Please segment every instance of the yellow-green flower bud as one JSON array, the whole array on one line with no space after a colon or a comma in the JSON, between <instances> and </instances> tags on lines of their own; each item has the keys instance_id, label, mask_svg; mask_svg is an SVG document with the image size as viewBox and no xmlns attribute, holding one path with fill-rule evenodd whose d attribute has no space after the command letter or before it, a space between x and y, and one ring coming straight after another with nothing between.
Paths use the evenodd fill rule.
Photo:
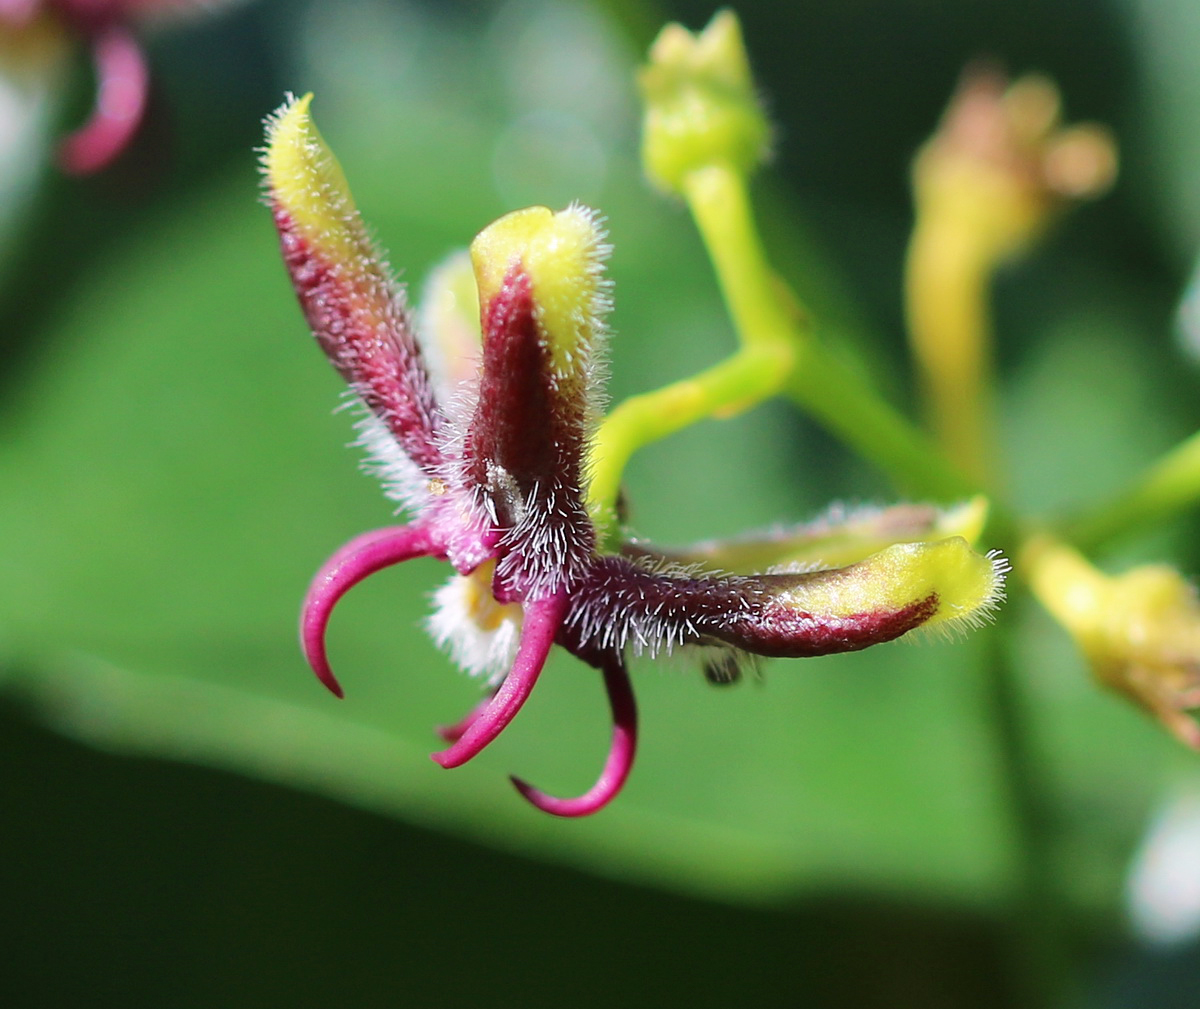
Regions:
<instances>
[{"instance_id":1,"label":"yellow-green flower bud","mask_svg":"<svg viewBox=\"0 0 1200 1009\"><path fill-rule=\"evenodd\" d=\"M1111 186L1117 171L1117 149L1109 130L1097 124L1061 125L1061 96L1052 81L1028 74L1010 85L1002 74L986 68L974 68L965 74L936 132L919 153L912 172L919 220L924 227L938 221L944 230L956 229L962 236L958 255L975 255L990 263L1022 251L1040 232L1053 215L1067 201L1098 197Z\"/></svg>"},{"instance_id":2,"label":"yellow-green flower bud","mask_svg":"<svg viewBox=\"0 0 1200 1009\"><path fill-rule=\"evenodd\" d=\"M1020 558L1034 592L1054 617L1070 632L1089 661L1098 680L1150 712L1185 745L1200 751L1200 725L1185 712L1200 707L1200 601L1194 588L1174 569L1165 565L1144 565L1116 577L1103 574L1071 547L1045 536L1031 541Z\"/></svg>"},{"instance_id":3,"label":"yellow-green flower bud","mask_svg":"<svg viewBox=\"0 0 1200 1009\"><path fill-rule=\"evenodd\" d=\"M653 183L669 191L680 193L687 174L713 164L727 165L740 173L748 173L764 159L769 147L770 127L756 94L738 19L732 11L722 10L700 34L694 34L677 24L666 25L649 52L649 61L639 78L645 105L642 152L644 169Z\"/></svg>"},{"instance_id":4,"label":"yellow-green flower bud","mask_svg":"<svg viewBox=\"0 0 1200 1009\"><path fill-rule=\"evenodd\" d=\"M580 378L603 331L603 319L609 307L608 286L602 271L609 251L597 214L575 203L557 214L544 207L533 207L507 214L482 231L472 244L471 251L482 309L486 316L493 301L515 273L528 277L534 317L541 342L550 354L550 366L558 379Z\"/></svg>"}]
</instances>

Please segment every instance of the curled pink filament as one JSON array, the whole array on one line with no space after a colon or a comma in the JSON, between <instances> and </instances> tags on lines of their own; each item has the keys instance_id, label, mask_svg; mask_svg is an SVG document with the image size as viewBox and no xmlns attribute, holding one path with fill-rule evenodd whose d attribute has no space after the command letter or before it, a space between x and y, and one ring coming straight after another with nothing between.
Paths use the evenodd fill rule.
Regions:
<instances>
[{"instance_id":1,"label":"curled pink filament","mask_svg":"<svg viewBox=\"0 0 1200 1009\"><path fill-rule=\"evenodd\" d=\"M64 139L59 150L59 161L64 170L74 175L86 175L104 168L124 150L139 126L145 107L148 89L148 71L139 44L128 30L119 25L107 28L94 39L93 52L97 85L93 110L87 122Z\"/></svg>"},{"instance_id":2,"label":"curled pink filament","mask_svg":"<svg viewBox=\"0 0 1200 1009\"><path fill-rule=\"evenodd\" d=\"M613 732L609 755L595 784L584 794L574 798L560 798L552 796L513 776L511 780L520 793L539 810L561 817L580 817L598 812L617 796L631 771L637 745L637 710L631 683L623 660L618 656L605 660L602 670L613 719Z\"/></svg>"},{"instance_id":3,"label":"curled pink filament","mask_svg":"<svg viewBox=\"0 0 1200 1009\"><path fill-rule=\"evenodd\" d=\"M328 663L325 641L328 622L333 609L344 594L368 576L387 567L421 556L438 556L442 551L426 528L420 525L381 528L358 536L336 551L315 575L307 594L301 611L300 638L304 655L320 681L340 699L344 694Z\"/></svg>"},{"instance_id":4,"label":"curled pink filament","mask_svg":"<svg viewBox=\"0 0 1200 1009\"><path fill-rule=\"evenodd\" d=\"M433 754L432 759L443 767L450 768L457 767L471 759L500 734L516 715L527 700L541 673L567 609L567 596L564 591L526 604L520 643L514 664L497 691L483 709L468 716L469 722L461 736L447 749Z\"/></svg>"}]
</instances>

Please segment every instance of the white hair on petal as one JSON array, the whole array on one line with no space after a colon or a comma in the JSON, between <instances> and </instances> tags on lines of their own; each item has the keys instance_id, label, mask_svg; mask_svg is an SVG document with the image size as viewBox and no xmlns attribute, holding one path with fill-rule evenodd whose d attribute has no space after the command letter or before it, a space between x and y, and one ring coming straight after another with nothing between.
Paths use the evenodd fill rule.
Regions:
<instances>
[{"instance_id":1,"label":"white hair on petal","mask_svg":"<svg viewBox=\"0 0 1200 1009\"><path fill-rule=\"evenodd\" d=\"M426 627L436 644L448 652L452 660L469 675L486 679L489 685L496 686L509 671L516 656L522 624L522 609L514 604L503 606L495 602L485 586L482 596L474 575L465 576L456 574L433 594L433 610L426 620ZM480 615L486 619L481 624ZM481 607L487 611L481 614Z\"/></svg>"},{"instance_id":2,"label":"white hair on petal","mask_svg":"<svg viewBox=\"0 0 1200 1009\"><path fill-rule=\"evenodd\" d=\"M694 590L685 591L682 583L677 590L672 582L709 581L715 586L721 583L722 577L667 561L639 558L627 567L614 569L609 576L592 582L576 595L567 623L583 642L602 651L632 652L635 656L655 657L668 655L685 646L707 643L707 635L701 624L703 620L694 615L688 601ZM732 595L728 603L732 612L748 604ZM655 590L652 599L646 589L652 585Z\"/></svg>"},{"instance_id":3,"label":"white hair on petal","mask_svg":"<svg viewBox=\"0 0 1200 1009\"><path fill-rule=\"evenodd\" d=\"M991 589L983 602L971 609L939 620L931 626L923 625L915 629L917 633L940 638L956 640L965 637L967 633L994 623L996 612L1006 599L1006 575L1012 571L1012 565L1000 550L994 549L987 553L986 558L991 562L993 579Z\"/></svg>"},{"instance_id":4,"label":"white hair on petal","mask_svg":"<svg viewBox=\"0 0 1200 1009\"><path fill-rule=\"evenodd\" d=\"M499 570L504 577L516 575L528 581L527 591L535 598L571 588L581 580L590 568L592 557L590 540L584 538L584 527L590 532L590 520L582 509L571 506L582 498L582 489L560 483L547 488L535 483L522 502L515 525L505 532L502 544L513 547L500 562ZM502 478L505 472L497 467Z\"/></svg>"},{"instance_id":5,"label":"white hair on petal","mask_svg":"<svg viewBox=\"0 0 1200 1009\"><path fill-rule=\"evenodd\" d=\"M383 421L365 407L356 396L346 404L362 411L354 425L358 436L350 445L363 449L366 455L360 466L364 472L380 480L386 497L397 502L405 509L415 514L423 510L430 502L429 477L403 450Z\"/></svg>"},{"instance_id":6,"label":"white hair on petal","mask_svg":"<svg viewBox=\"0 0 1200 1009\"><path fill-rule=\"evenodd\" d=\"M574 200L564 212L585 218L592 229L594 238L587 251L586 273L593 286L592 295L584 307L581 322L585 331L592 335L584 350L582 369L586 400L584 417L586 443L590 443L607 405L606 393L608 373L607 347L611 334L606 320L613 307L613 282L605 273L606 264L613 251L613 246L607 240L606 218L598 211Z\"/></svg>"}]
</instances>

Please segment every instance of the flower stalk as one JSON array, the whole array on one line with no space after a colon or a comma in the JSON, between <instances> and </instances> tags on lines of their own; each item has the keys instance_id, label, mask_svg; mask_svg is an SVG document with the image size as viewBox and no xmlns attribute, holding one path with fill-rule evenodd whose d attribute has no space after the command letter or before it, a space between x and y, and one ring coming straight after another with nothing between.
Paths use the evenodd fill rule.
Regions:
<instances>
[{"instance_id":1,"label":"flower stalk","mask_svg":"<svg viewBox=\"0 0 1200 1009\"><path fill-rule=\"evenodd\" d=\"M695 376L623 402L604 420L593 455L589 505L607 543L615 536L616 502L622 471L635 450L705 418L733 416L781 393L789 396L853 448L885 470L903 491L946 501L969 495L972 483L944 461L928 440L817 340L804 308L771 268L755 224L748 189L749 176L766 155L769 130L754 92L736 18L726 10L695 36L676 24L666 27L651 50L650 63L640 76L646 104L642 154L648 176L660 187L684 197L709 254L740 346L728 359Z\"/></svg>"},{"instance_id":2,"label":"flower stalk","mask_svg":"<svg viewBox=\"0 0 1200 1009\"><path fill-rule=\"evenodd\" d=\"M1112 499L1084 511L1059 524L1073 543L1086 550L1095 550L1131 533L1149 529L1200 501L1200 432L1177 444L1150 466L1127 488Z\"/></svg>"},{"instance_id":3,"label":"flower stalk","mask_svg":"<svg viewBox=\"0 0 1200 1009\"><path fill-rule=\"evenodd\" d=\"M1097 195L1110 185L1115 168L1115 149L1107 133L1097 126L1059 128L1059 94L1047 80L1028 76L1010 86L998 71L978 66L967 70L934 136L918 151L913 170L915 221L906 260L905 301L909 340L928 428L947 458L977 486L995 489L1003 483L996 405L990 296L992 278L1004 262L1028 250L1067 199ZM984 697L983 721L993 740L998 777L1014 839L1013 924L1019 974L1028 1003L1051 1005L1069 985L1064 940L1063 902L1053 864L1049 790L1040 771L1019 678L1007 652L994 646L983 663ZM1023 550L1017 567L1030 578L1032 556Z\"/></svg>"}]
</instances>

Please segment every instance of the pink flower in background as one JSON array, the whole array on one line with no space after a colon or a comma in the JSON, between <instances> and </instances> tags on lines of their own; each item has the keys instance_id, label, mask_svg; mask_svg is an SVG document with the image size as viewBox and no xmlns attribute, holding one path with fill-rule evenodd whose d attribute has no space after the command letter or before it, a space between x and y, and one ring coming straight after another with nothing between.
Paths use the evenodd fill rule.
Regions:
<instances>
[{"instance_id":1,"label":"pink flower in background","mask_svg":"<svg viewBox=\"0 0 1200 1009\"><path fill-rule=\"evenodd\" d=\"M153 16L192 9L207 9L216 5L199 0L0 0L0 31L6 26L15 33L27 31L41 21L84 42L91 52L97 91L88 120L62 140L58 152L58 161L63 170L76 175L88 175L109 166L128 146L144 117L149 85L149 71L136 31L141 22Z\"/></svg>"}]
</instances>

